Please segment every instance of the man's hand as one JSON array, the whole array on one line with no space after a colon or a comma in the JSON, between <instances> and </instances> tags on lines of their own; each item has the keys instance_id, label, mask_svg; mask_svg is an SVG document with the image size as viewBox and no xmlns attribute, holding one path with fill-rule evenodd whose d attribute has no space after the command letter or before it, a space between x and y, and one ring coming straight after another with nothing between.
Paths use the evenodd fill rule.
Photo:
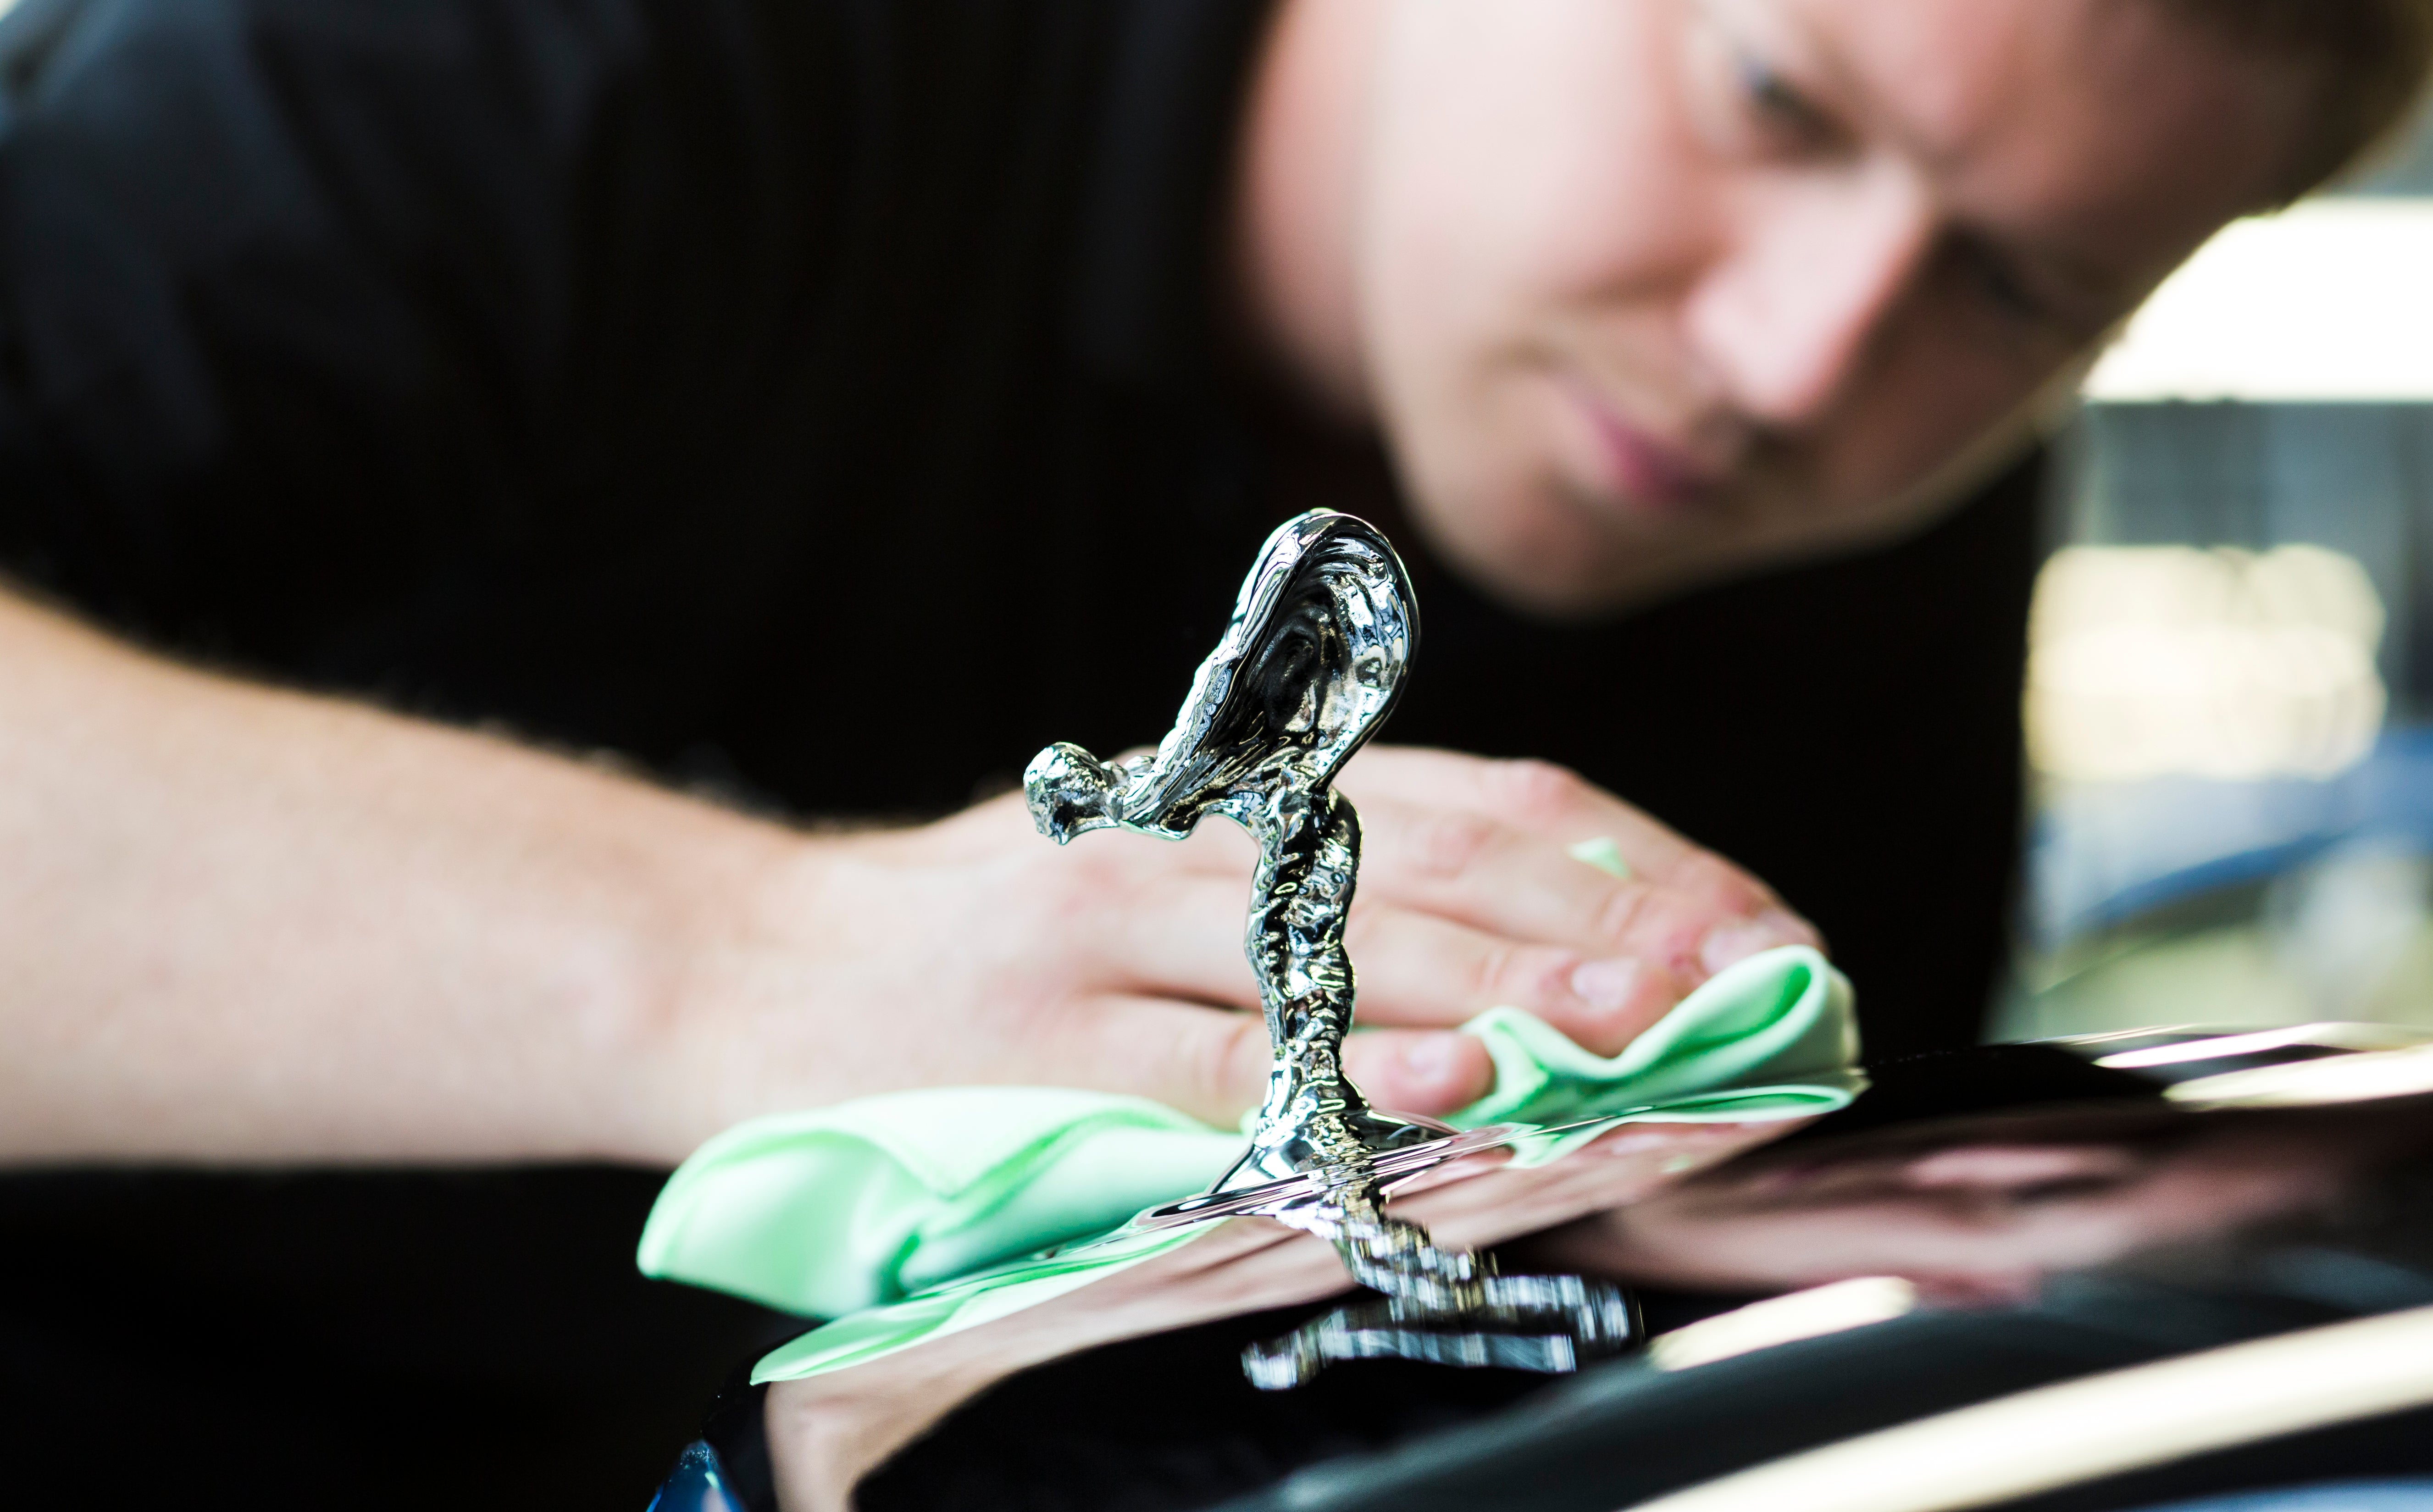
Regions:
<instances>
[{"instance_id":1,"label":"man's hand","mask_svg":"<svg viewBox=\"0 0 2433 1512\"><path fill-rule=\"evenodd\" d=\"M1270 1052L1242 941L1254 848L1234 824L1212 819L1182 844L1106 831L1059 849L1035 834L1016 794L923 828L812 841L737 933L707 958L698 985L714 1047L699 1086L718 1100L704 1128L759 1111L900 1086L999 1081L1065 1084L1140 1094L1226 1123L1260 1099ZM1363 817L1364 862L1350 931L1364 1032L1346 1046L1351 1074L1381 1106L1426 1114L1453 1111L1488 1091L1492 1070L1479 1042L1449 1030L1498 1003L1529 1009L1600 1054L1617 1051L1718 968L1768 947L1818 938L1756 879L1560 768L1418 750L1373 749L1353 761L1340 784ZM1620 878L1572 857L1570 846L1610 839L1631 875Z\"/></svg>"},{"instance_id":2,"label":"man's hand","mask_svg":"<svg viewBox=\"0 0 2433 1512\"><path fill-rule=\"evenodd\" d=\"M1137 1093L1226 1122L1260 1099L1269 1053L1242 943L1253 851L1221 820L1181 845L1109 831L1060 849L1038 836L1012 796L918 829L805 835L587 765L338 701L260 688L161 662L0 593L0 1160L462 1161L602 1158L671 1163L741 1118L912 1086L1044 1082ZM1380 1105L1422 1113L1454 1110L1487 1089L1490 1068L1478 1043L1447 1030L1497 1002L1530 1008L1597 1051L1616 1050L1715 967L1770 944L1814 938L1758 883L1608 796L1551 767L1381 750L1355 760L1343 784L1364 816L1366 860L1350 935L1370 1033L1353 1037L1349 1068ZM1633 875L1621 880L1566 855L1569 844L1610 838Z\"/></svg>"}]
</instances>

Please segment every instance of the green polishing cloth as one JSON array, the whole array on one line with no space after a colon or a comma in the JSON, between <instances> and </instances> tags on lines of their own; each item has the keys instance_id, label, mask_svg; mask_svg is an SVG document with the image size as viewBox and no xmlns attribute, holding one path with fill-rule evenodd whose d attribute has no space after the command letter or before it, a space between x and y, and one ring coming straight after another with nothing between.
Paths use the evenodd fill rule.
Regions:
<instances>
[{"instance_id":1,"label":"green polishing cloth","mask_svg":"<svg viewBox=\"0 0 2433 1512\"><path fill-rule=\"evenodd\" d=\"M1733 1120L1752 1115L1790 1116L1833 1111L1850 1099L1838 1079L1855 1066L1859 1051L1853 988L1846 977L1810 947L1787 945L1737 962L1712 977L1612 1058L1595 1056L1535 1015L1508 1006L1491 1009L1463 1027L1485 1042L1498 1072L1492 1092L1450 1120L1466 1128L1497 1121L1554 1125L1661 1104L1672 1117Z\"/></svg>"},{"instance_id":2,"label":"green polishing cloth","mask_svg":"<svg viewBox=\"0 0 2433 1512\"><path fill-rule=\"evenodd\" d=\"M1138 1211L1204 1190L1242 1152L1243 1139L1147 1100L1078 1090L995 1087L905 1092L753 1121L711 1139L672 1177L649 1217L638 1257L643 1273L733 1293L788 1312L839 1319L764 1359L755 1379L786 1379L852 1364L1019 1309L1185 1243L1206 1225L1058 1251L1117 1229ZM1464 1027L1485 1042L1498 1072L1493 1092L1451 1120L1465 1127L1508 1122L1543 1126L1629 1114L1676 1120L1748 1121L1822 1113L1846 1104L1859 1083L1852 991L1846 979L1811 948L1792 946L1755 956L1712 977L1616 1057L1595 1057L1529 1012L1497 1007ZM1534 1155L1546 1160L1571 1143L1557 1140Z\"/></svg>"},{"instance_id":3,"label":"green polishing cloth","mask_svg":"<svg viewBox=\"0 0 2433 1512\"><path fill-rule=\"evenodd\" d=\"M1147 1100L1080 1091L1017 1087L926 1090L871 1097L815 1111L757 1119L709 1140L675 1172L655 1204L641 1241L638 1262L644 1273L719 1289L805 1316L838 1317L1057 1245L1096 1237L1148 1208L1206 1188L1240 1156L1243 1139Z\"/></svg>"}]
</instances>

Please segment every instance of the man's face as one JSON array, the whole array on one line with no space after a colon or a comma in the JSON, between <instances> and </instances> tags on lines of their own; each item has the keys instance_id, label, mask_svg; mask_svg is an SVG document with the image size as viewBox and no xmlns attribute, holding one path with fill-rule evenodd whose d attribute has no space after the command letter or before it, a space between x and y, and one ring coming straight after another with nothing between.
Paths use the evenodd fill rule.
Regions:
<instances>
[{"instance_id":1,"label":"man's face","mask_svg":"<svg viewBox=\"0 0 2433 1512\"><path fill-rule=\"evenodd\" d=\"M1593 613L1763 562L1885 536L1930 516L1990 434L2016 419L2211 229L2271 197L2305 91L2289 71L2230 48L2144 0L1401 0L1389 8L1354 259L1370 395L1431 540L1491 588L1542 613Z\"/></svg>"}]
</instances>

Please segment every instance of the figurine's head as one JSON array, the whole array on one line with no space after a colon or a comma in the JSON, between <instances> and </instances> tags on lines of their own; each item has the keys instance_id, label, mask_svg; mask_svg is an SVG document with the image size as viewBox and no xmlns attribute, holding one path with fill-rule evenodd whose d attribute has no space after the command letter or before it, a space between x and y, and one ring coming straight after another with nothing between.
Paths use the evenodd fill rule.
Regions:
<instances>
[{"instance_id":1,"label":"figurine's head","mask_svg":"<svg viewBox=\"0 0 2433 1512\"><path fill-rule=\"evenodd\" d=\"M1061 845L1090 830L1117 826L1120 821L1121 773L1072 742L1059 742L1042 751L1026 769L1024 788L1027 805L1038 830Z\"/></svg>"}]
</instances>

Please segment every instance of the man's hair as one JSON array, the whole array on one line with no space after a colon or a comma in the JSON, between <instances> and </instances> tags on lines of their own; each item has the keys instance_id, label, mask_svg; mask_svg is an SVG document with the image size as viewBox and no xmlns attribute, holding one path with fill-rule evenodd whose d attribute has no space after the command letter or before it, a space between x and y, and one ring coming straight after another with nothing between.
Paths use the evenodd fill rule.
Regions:
<instances>
[{"instance_id":1,"label":"man's hair","mask_svg":"<svg viewBox=\"0 0 2433 1512\"><path fill-rule=\"evenodd\" d=\"M2294 148L2284 188L2291 199L2338 174L2375 148L2410 115L2433 61L2433 0L2160 0L2169 11L2236 45L2290 62L2311 76L2313 105L2307 130Z\"/></svg>"}]
</instances>

